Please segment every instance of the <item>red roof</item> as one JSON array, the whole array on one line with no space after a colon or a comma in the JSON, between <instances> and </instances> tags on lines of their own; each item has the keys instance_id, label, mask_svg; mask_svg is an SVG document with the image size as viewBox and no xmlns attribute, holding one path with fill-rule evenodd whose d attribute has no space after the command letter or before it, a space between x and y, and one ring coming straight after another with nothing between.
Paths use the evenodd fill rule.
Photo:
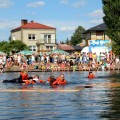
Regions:
<instances>
[{"instance_id":1,"label":"red roof","mask_svg":"<svg viewBox=\"0 0 120 120\"><path fill-rule=\"evenodd\" d=\"M74 48L72 46L65 44L58 44L58 48L65 51L69 51L70 50L71 51L72 50L73 52Z\"/></svg>"},{"instance_id":2,"label":"red roof","mask_svg":"<svg viewBox=\"0 0 120 120\"><path fill-rule=\"evenodd\" d=\"M11 32L16 31L22 29L56 29L56 28L49 26L38 23L34 22L30 22L26 24L11 30Z\"/></svg>"}]
</instances>

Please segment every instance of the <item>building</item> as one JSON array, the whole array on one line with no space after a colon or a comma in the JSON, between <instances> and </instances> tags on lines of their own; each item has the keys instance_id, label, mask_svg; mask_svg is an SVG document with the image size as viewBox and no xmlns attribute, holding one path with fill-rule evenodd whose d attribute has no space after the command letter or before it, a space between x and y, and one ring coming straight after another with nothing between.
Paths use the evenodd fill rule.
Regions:
<instances>
[{"instance_id":1,"label":"building","mask_svg":"<svg viewBox=\"0 0 120 120\"><path fill-rule=\"evenodd\" d=\"M57 45L57 49L58 49L71 53L75 51L75 50L72 46L65 44L59 44Z\"/></svg>"},{"instance_id":2,"label":"building","mask_svg":"<svg viewBox=\"0 0 120 120\"><path fill-rule=\"evenodd\" d=\"M29 22L27 21L29 20L21 20L21 26L11 30L11 40L20 40L28 46L30 50L36 52L34 53L39 52L48 52L55 49L56 45L56 28L41 24L33 21Z\"/></svg>"},{"instance_id":3,"label":"building","mask_svg":"<svg viewBox=\"0 0 120 120\"><path fill-rule=\"evenodd\" d=\"M109 49L108 45L111 41L109 37L108 37L106 33L107 27L108 26L104 23L101 24L96 26L89 29L84 32L84 34L86 42L86 46L89 46L89 50L93 51L94 52L98 51L101 52L108 52L110 48Z\"/></svg>"}]
</instances>

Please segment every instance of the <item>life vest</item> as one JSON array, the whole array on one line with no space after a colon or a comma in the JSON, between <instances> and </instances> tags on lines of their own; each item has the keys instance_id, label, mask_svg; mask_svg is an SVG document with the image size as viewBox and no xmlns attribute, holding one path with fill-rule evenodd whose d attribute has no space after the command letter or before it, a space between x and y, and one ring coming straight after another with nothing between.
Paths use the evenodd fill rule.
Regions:
<instances>
[{"instance_id":1,"label":"life vest","mask_svg":"<svg viewBox=\"0 0 120 120\"><path fill-rule=\"evenodd\" d=\"M36 81L32 80L30 84L36 84Z\"/></svg>"},{"instance_id":2,"label":"life vest","mask_svg":"<svg viewBox=\"0 0 120 120\"><path fill-rule=\"evenodd\" d=\"M26 74L22 72L21 71L20 75L22 79L23 80L27 80L28 78L28 74Z\"/></svg>"},{"instance_id":3,"label":"life vest","mask_svg":"<svg viewBox=\"0 0 120 120\"><path fill-rule=\"evenodd\" d=\"M23 80L23 81L26 85L31 84L30 80Z\"/></svg>"},{"instance_id":4,"label":"life vest","mask_svg":"<svg viewBox=\"0 0 120 120\"><path fill-rule=\"evenodd\" d=\"M43 80L39 80L39 83L45 83L45 81Z\"/></svg>"},{"instance_id":5,"label":"life vest","mask_svg":"<svg viewBox=\"0 0 120 120\"><path fill-rule=\"evenodd\" d=\"M37 83L44 83L44 80L39 80L38 78L34 78L33 81L35 81Z\"/></svg>"},{"instance_id":6,"label":"life vest","mask_svg":"<svg viewBox=\"0 0 120 120\"><path fill-rule=\"evenodd\" d=\"M62 81L61 80L59 77L56 79L57 80L53 82L53 85L66 85L66 83L67 83L65 79Z\"/></svg>"},{"instance_id":7,"label":"life vest","mask_svg":"<svg viewBox=\"0 0 120 120\"><path fill-rule=\"evenodd\" d=\"M48 78L47 81L50 82L50 78Z\"/></svg>"},{"instance_id":8,"label":"life vest","mask_svg":"<svg viewBox=\"0 0 120 120\"><path fill-rule=\"evenodd\" d=\"M95 78L94 74L90 74L89 73L88 78Z\"/></svg>"},{"instance_id":9,"label":"life vest","mask_svg":"<svg viewBox=\"0 0 120 120\"><path fill-rule=\"evenodd\" d=\"M47 79L47 82L50 83L51 86L53 82L57 80L53 77L51 77Z\"/></svg>"},{"instance_id":10,"label":"life vest","mask_svg":"<svg viewBox=\"0 0 120 120\"><path fill-rule=\"evenodd\" d=\"M32 84L36 84L36 81L32 80L33 81L27 80L23 80L23 82L27 85Z\"/></svg>"}]
</instances>

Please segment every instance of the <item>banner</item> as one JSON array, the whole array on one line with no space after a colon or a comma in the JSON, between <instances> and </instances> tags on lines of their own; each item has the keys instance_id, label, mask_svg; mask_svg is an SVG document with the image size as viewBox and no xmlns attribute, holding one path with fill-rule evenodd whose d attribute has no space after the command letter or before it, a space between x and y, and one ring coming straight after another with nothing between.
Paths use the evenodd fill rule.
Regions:
<instances>
[{"instance_id":1,"label":"banner","mask_svg":"<svg viewBox=\"0 0 120 120\"><path fill-rule=\"evenodd\" d=\"M89 41L89 46L92 47L107 47L107 43L110 43L112 41L108 40L89 40L88 43Z\"/></svg>"}]
</instances>

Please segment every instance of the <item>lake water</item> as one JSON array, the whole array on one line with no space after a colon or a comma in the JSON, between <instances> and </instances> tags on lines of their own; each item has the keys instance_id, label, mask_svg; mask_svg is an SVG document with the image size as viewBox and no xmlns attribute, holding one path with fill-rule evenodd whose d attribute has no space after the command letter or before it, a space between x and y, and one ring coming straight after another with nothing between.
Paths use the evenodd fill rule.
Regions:
<instances>
[{"instance_id":1,"label":"lake water","mask_svg":"<svg viewBox=\"0 0 120 120\"><path fill-rule=\"evenodd\" d=\"M101 120L99 119L108 120L119 120L120 118L120 87L110 88L112 87L101 87L93 86L93 88L85 88L78 92L23 92L25 91L17 92L0 92L0 120ZM65 87L59 88L57 89L75 89L77 85L78 86L95 83L105 83L120 82L120 72L118 71L104 71L94 72L96 76L96 78L92 80L87 79L88 72L83 72L79 71L81 72L63 72L68 83ZM46 72L40 72L34 73L36 72L31 72L30 71L29 76L36 74L37 74L39 75L41 79L47 80L47 78L51 75L57 76L61 73L59 72L52 72L54 73ZM19 77L19 73L17 72L13 72L15 73L4 73L0 74L0 79L1 81L5 79L11 79ZM22 89L23 87L22 85L16 84L8 84L10 83L5 84L1 83L0 85L0 89ZM49 87L49 85L35 85L33 86L29 86L25 89L54 89Z\"/></svg>"}]
</instances>

